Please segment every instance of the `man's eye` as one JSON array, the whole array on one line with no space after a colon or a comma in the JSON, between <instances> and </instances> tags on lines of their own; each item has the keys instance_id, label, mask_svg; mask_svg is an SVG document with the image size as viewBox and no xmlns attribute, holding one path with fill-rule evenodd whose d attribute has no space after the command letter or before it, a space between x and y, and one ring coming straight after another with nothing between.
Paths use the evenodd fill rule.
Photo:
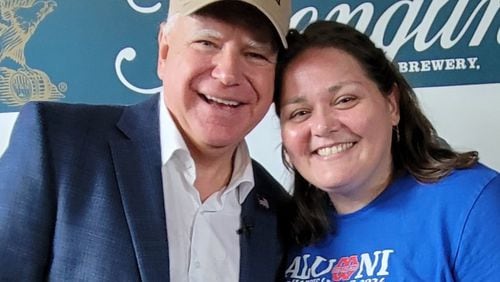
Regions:
<instances>
[{"instance_id":1,"label":"man's eye","mask_svg":"<svg viewBox=\"0 0 500 282\"><path fill-rule=\"evenodd\" d=\"M249 52L248 54L247 52L247 56L251 58L264 60L268 60L267 59L264 55L257 53L253 52Z\"/></svg>"},{"instance_id":2,"label":"man's eye","mask_svg":"<svg viewBox=\"0 0 500 282\"><path fill-rule=\"evenodd\" d=\"M201 48L214 48L216 47L215 43L212 42L207 40L198 40L194 42L195 44Z\"/></svg>"},{"instance_id":3,"label":"man's eye","mask_svg":"<svg viewBox=\"0 0 500 282\"><path fill-rule=\"evenodd\" d=\"M248 59L249 57L249 60L255 63L262 64L266 64L271 63L271 60L265 55L260 53L254 52L248 52L245 54Z\"/></svg>"}]
</instances>

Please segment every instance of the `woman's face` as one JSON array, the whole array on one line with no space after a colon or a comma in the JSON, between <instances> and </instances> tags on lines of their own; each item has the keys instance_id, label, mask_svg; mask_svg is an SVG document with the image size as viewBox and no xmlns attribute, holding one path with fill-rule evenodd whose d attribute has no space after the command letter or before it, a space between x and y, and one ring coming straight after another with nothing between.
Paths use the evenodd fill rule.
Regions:
<instances>
[{"instance_id":1,"label":"woman's face","mask_svg":"<svg viewBox=\"0 0 500 282\"><path fill-rule=\"evenodd\" d=\"M312 48L297 56L286 69L283 78L280 121L283 144L291 163L301 174L304 178L317 187L333 195L340 196L352 200L360 200L368 194L372 194L385 188L390 178L392 168L391 147L392 128L399 123L399 109L397 105L397 94L395 89L387 96L383 96L374 82L366 76L360 64L349 53L333 48Z\"/></svg>"}]
</instances>

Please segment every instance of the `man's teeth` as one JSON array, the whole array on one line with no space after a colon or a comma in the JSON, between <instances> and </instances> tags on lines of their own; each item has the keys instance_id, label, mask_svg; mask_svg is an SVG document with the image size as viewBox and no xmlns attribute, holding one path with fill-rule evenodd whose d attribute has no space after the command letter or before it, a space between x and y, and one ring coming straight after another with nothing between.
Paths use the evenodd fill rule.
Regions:
<instances>
[{"instance_id":1,"label":"man's teeth","mask_svg":"<svg viewBox=\"0 0 500 282\"><path fill-rule=\"evenodd\" d=\"M348 143L344 143L330 147L322 148L317 151L318 155L324 157L339 153L345 151L353 146L355 144L352 142Z\"/></svg>"},{"instance_id":2,"label":"man's teeth","mask_svg":"<svg viewBox=\"0 0 500 282\"><path fill-rule=\"evenodd\" d=\"M229 106L235 107L236 106L240 105L240 103L235 101L226 100L210 96L206 95L204 96L208 99L207 100L222 104Z\"/></svg>"}]
</instances>

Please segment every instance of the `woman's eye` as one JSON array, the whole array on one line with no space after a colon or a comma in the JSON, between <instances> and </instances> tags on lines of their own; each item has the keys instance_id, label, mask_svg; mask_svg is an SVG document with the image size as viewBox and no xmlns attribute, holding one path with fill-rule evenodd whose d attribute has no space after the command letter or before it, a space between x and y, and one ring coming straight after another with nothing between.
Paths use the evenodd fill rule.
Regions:
<instances>
[{"instance_id":1,"label":"woman's eye","mask_svg":"<svg viewBox=\"0 0 500 282\"><path fill-rule=\"evenodd\" d=\"M342 96L344 97L339 97L339 98L335 100L335 105L341 108L348 108L356 104L357 100L358 100L357 97L353 96Z\"/></svg>"},{"instance_id":2,"label":"woman's eye","mask_svg":"<svg viewBox=\"0 0 500 282\"><path fill-rule=\"evenodd\" d=\"M339 103L347 103L354 100L354 98L352 97L345 97L341 99L340 99Z\"/></svg>"},{"instance_id":3,"label":"woman's eye","mask_svg":"<svg viewBox=\"0 0 500 282\"><path fill-rule=\"evenodd\" d=\"M309 112L305 110L295 110L297 111L293 111L290 115L290 119L293 120L299 120L304 118Z\"/></svg>"}]
</instances>

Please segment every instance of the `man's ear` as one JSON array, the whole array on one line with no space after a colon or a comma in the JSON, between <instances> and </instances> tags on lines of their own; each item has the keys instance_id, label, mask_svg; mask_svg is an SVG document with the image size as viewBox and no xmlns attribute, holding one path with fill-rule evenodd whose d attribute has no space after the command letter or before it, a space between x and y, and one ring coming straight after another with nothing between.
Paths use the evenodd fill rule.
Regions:
<instances>
[{"instance_id":1,"label":"man's ear","mask_svg":"<svg viewBox=\"0 0 500 282\"><path fill-rule=\"evenodd\" d=\"M165 63L168 53L169 46L168 43L168 34L165 33L163 28L164 24L162 24L159 31L158 36L158 53L157 70L157 74L161 81L163 76L163 74L162 76L165 67Z\"/></svg>"},{"instance_id":2,"label":"man's ear","mask_svg":"<svg viewBox=\"0 0 500 282\"><path fill-rule=\"evenodd\" d=\"M400 108L399 104L400 96L399 86L396 84L394 84L389 95L386 96L388 103L389 108L389 112L391 116L391 121L393 126L399 125L398 124L400 120Z\"/></svg>"}]
</instances>

